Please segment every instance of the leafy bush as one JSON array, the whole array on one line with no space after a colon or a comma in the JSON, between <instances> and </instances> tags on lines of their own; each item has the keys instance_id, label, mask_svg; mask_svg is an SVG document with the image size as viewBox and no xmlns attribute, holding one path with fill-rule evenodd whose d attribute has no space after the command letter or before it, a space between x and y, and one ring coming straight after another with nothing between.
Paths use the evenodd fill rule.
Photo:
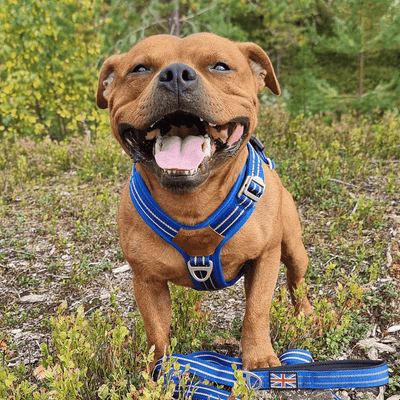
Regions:
<instances>
[{"instance_id":1,"label":"leafy bush","mask_svg":"<svg viewBox=\"0 0 400 400\"><path fill-rule=\"evenodd\" d=\"M206 313L201 310L201 305L204 294L195 290L170 284L171 296L174 301L172 303L172 318L171 335L177 339L176 351L184 354L202 350L213 338L209 331L209 322L210 318Z\"/></svg>"},{"instance_id":2,"label":"leafy bush","mask_svg":"<svg viewBox=\"0 0 400 400\"><path fill-rule=\"evenodd\" d=\"M363 293L358 284L349 282L345 287L340 283L336 289L336 295L334 300L323 297L319 298L315 297L312 301L314 309L314 315L307 316L302 313L296 316L294 308L291 306L288 294L285 288L281 288L271 304L271 335L274 340L274 349L279 354L286 350L295 348L306 349L312 353L314 357L321 360L327 359L343 350L348 343L361 339L368 329L368 325L359 326L355 323L361 310L362 298ZM306 294L302 288L296 294L300 300Z\"/></svg>"},{"instance_id":3,"label":"leafy bush","mask_svg":"<svg viewBox=\"0 0 400 400\"><path fill-rule=\"evenodd\" d=\"M115 291L111 295L111 300L114 310L104 317L98 309L87 318L83 306L79 306L75 314L65 315L66 302L60 305L56 316L51 318L52 344L50 348L45 344L41 344L43 360L41 364L34 372L41 383L32 385L20 374L11 372L4 364L9 358L11 354L4 342L0 341L3 346L3 366L0 363L0 398L12 395L15 400L86 399L95 398L117 400L142 399L172 399L177 385L170 376L178 376L178 384L182 391L179 399L189 400L193 397L184 395L186 386L197 379L188 375L178 373L179 365L172 357L165 362L159 378L155 382L147 368L154 358L154 348L147 354L144 324L138 311L130 315L133 321L133 332L130 332L121 316L116 300ZM191 323L198 322L203 313L198 310L198 304L189 303L179 318L190 318ZM236 395L242 395L245 400L249 392L241 371L235 371L235 376L238 380L233 389ZM173 337L168 352L170 354L179 351L178 338ZM178 291L172 290L173 302L177 301ZM181 338L192 344L194 337ZM207 329L206 324L201 324L200 329ZM178 318L176 309L172 317Z\"/></svg>"},{"instance_id":4,"label":"leafy bush","mask_svg":"<svg viewBox=\"0 0 400 400\"><path fill-rule=\"evenodd\" d=\"M54 139L61 139L67 136L90 132L109 131L107 124L108 118L106 114L98 111L93 100L97 81L96 61L102 53L102 39L96 30L101 2L97 0L61 0L56 2L49 0L33 0L20 2L16 0L0 0L0 39L2 43L0 50L0 137L26 136L37 137L49 136Z\"/></svg>"}]
</instances>

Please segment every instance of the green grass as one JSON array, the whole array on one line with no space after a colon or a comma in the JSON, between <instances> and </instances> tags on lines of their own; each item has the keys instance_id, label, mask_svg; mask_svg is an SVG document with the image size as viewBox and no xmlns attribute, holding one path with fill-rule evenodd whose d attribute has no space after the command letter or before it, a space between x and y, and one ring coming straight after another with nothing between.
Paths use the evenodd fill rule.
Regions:
<instances>
[{"instance_id":1,"label":"green grass","mask_svg":"<svg viewBox=\"0 0 400 400\"><path fill-rule=\"evenodd\" d=\"M33 304L25 308L0 296L0 398L31 399L93 399L170 398L172 384L165 387L141 373L152 358L146 354L144 327L137 311L125 321L112 295L113 309L107 313L96 310L86 316L85 312L96 306L96 299L82 308L66 312L63 294L73 292L81 296L85 288L98 281L124 258L119 247L116 219L121 189L130 172L130 161L113 138L106 136L91 139L74 138L58 143L45 139L36 143L29 139L17 140L6 139L0 143L0 272L17 291L42 294L52 285L52 274L64 276L54 299L58 309ZM392 204L399 204L400 117L390 112L380 117L378 112L369 117L345 114L339 122L329 115L306 119L300 116L292 120L281 107L260 108L258 134L266 146L266 154L277 163L277 170L286 188L294 195L302 221L303 237L310 259L306 278L310 288L309 295L315 309L314 317L294 316L285 288L280 289L274 299L271 314L271 333L277 353L293 347L307 348L319 360L330 358L363 337L370 326L367 311L398 296L389 283L378 297L371 288L376 279L391 274L391 267L387 268L387 252L392 243L387 243L388 211ZM210 350L215 336L241 338L241 321L235 321L230 330L222 332L211 327L209 316L200 308L205 294L172 286L173 310L171 338L176 337L174 351L187 353L199 350ZM51 333L51 343L41 345L45 378L39 381L33 378L33 368L24 365L7 367L15 348L8 331L21 327L24 322L41 317L40 330ZM393 377L386 394L398 391L399 380ZM36 263L43 263L42 275L33 274ZM380 315L382 325L392 317L390 313ZM111 248L114 252L107 257L103 255ZM236 390L246 393L243 384Z\"/></svg>"}]
</instances>

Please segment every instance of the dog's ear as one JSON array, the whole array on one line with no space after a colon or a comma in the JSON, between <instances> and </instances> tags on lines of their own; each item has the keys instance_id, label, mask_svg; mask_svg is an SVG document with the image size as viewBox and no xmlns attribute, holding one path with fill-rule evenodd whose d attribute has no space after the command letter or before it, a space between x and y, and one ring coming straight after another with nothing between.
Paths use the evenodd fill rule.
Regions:
<instances>
[{"instance_id":1,"label":"dog's ear","mask_svg":"<svg viewBox=\"0 0 400 400\"><path fill-rule=\"evenodd\" d=\"M258 91L259 93L266 85L276 96L281 94L280 87L277 79L271 62L267 54L257 45L253 43L238 43L239 49L245 56L249 61L250 65L254 71L257 77Z\"/></svg>"},{"instance_id":2,"label":"dog's ear","mask_svg":"<svg viewBox=\"0 0 400 400\"><path fill-rule=\"evenodd\" d=\"M117 55L113 55L106 60L103 65L100 74L98 84L97 96L96 101L99 108L104 109L108 108L108 96L110 87L114 79L115 75L115 67L117 59L121 56Z\"/></svg>"}]
</instances>

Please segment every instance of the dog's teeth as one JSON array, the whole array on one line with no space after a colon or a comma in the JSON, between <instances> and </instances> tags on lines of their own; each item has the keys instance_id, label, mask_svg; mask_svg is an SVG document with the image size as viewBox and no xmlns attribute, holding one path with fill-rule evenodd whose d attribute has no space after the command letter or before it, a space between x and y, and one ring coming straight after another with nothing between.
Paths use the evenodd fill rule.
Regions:
<instances>
[{"instance_id":1,"label":"dog's teeth","mask_svg":"<svg viewBox=\"0 0 400 400\"><path fill-rule=\"evenodd\" d=\"M200 120L201 122L205 122L204 121L201 117Z\"/></svg>"},{"instance_id":2,"label":"dog's teeth","mask_svg":"<svg viewBox=\"0 0 400 400\"><path fill-rule=\"evenodd\" d=\"M156 141L153 148L153 155L155 155L161 151L162 147L162 141L163 141L161 136L157 136L156 139Z\"/></svg>"},{"instance_id":3,"label":"dog's teeth","mask_svg":"<svg viewBox=\"0 0 400 400\"><path fill-rule=\"evenodd\" d=\"M208 135L205 139L203 146L203 152L205 155L205 157L211 158L211 141L209 136Z\"/></svg>"},{"instance_id":4,"label":"dog's teeth","mask_svg":"<svg viewBox=\"0 0 400 400\"><path fill-rule=\"evenodd\" d=\"M208 126L215 127L218 125L212 123L207 123L210 125Z\"/></svg>"},{"instance_id":5,"label":"dog's teeth","mask_svg":"<svg viewBox=\"0 0 400 400\"><path fill-rule=\"evenodd\" d=\"M198 169L196 168L197 169L188 170L184 170L166 169L162 169L162 172L171 175L193 175L197 173Z\"/></svg>"},{"instance_id":6,"label":"dog's teeth","mask_svg":"<svg viewBox=\"0 0 400 400\"><path fill-rule=\"evenodd\" d=\"M154 146L154 155L155 155L161 151L161 145L160 143L156 141L155 145Z\"/></svg>"}]
</instances>

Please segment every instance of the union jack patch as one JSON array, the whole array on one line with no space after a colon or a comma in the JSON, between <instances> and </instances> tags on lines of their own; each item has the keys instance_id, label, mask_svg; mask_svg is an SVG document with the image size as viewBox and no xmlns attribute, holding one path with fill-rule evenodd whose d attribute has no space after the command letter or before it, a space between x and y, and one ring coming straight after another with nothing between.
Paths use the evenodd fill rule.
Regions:
<instances>
[{"instance_id":1,"label":"union jack patch","mask_svg":"<svg viewBox=\"0 0 400 400\"><path fill-rule=\"evenodd\" d=\"M285 389L296 389L297 387L297 373L270 373L270 388Z\"/></svg>"}]
</instances>

